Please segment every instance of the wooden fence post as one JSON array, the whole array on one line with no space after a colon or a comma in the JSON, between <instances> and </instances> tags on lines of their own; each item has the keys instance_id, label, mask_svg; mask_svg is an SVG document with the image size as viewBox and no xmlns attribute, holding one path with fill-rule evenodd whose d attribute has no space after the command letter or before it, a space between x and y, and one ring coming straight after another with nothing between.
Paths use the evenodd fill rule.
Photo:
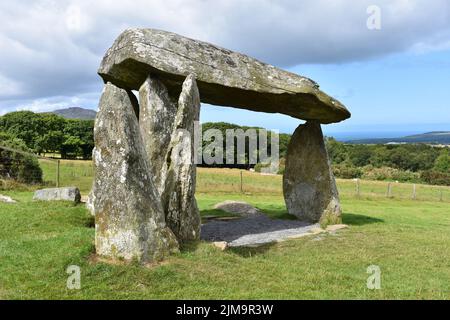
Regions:
<instances>
[{"instance_id":1,"label":"wooden fence post","mask_svg":"<svg viewBox=\"0 0 450 320\"><path fill-rule=\"evenodd\" d=\"M388 183L387 196L389 198L393 197L392 196L392 184L390 183Z\"/></svg>"},{"instance_id":2,"label":"wooden fence post","mask_svg":"<svg viewBox=\"0 0 450 320\"><path fill-rule=\"evenodd\" d=\"M357 178L356 181L356 193L357 197L360 197L360 179Z\"/></svg>"},{"instance_id":3,"label":"wooden fence post","mask_svg":"<svg viewBox=\"0 0 450 320\"><path fill-rule=\"evenodd\" d=\"M60 161L58 158L57 162L56 177L56 187L59 188L60 186Z\"/></svg>"},{"instance_id":4,"label":"wooden fence post","mask_svg":"<svg viewBox=\"0 0 450 320\"><path fill-rule=\"evenodd\" d=\"M243 193L243 173L241 169L240 174L240 192Z\"/></svg>"},{"instance_id":5,"label":"wooden fence post","mask_svg":"<svg viewBox=\"0 0 450 320\"><path fill-rule=\"evenodd\" d=\"M415 200L416 200L416 195L417 197L416 190L416 184L413 184L413 190L412 199Z\"/></svg>"}]
</instances>

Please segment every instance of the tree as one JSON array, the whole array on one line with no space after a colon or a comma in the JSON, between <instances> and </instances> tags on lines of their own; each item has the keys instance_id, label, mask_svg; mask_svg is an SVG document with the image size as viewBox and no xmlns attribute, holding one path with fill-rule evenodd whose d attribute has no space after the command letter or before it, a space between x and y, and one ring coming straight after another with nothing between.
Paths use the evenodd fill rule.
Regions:
<instances>
[{"instance_id":1,"label":"tree","mask_svg":"<svg viewBox=\"0 0 450 320\"><path fill-rule=\"evenodd\" d=\"M42 151L47 148L43 146L43 145L48 137L44 139L44 136L50 132L62 132L65 125L66 120L60 116L50 113L34 113L30 111L18 111L6 114L0 118L0 131L6 132L22 140L29 149L34 149L38 151Z\"/></svg>"},{"instance_id":2,"label":"tree","mask_svg":"<svg viewBox=\"0 0 450 320\"><path fill-rule=\"evenodd\" d=\"M330 159L333 164L339 164L347 160L348 158L348 154L347 149L344 143L339 142L333 138L327 138L325 141L328 154Z\"/></svg>"},{"instance_id":3,"label":"tree","mask_svg":"<svg viewBox=\"0 0 450 320\"><path fill-rule=\"evenodd\" d=\"M350 148L349 153L349 158L351 162L354 166L361 167L365 166L369 164L369 160L372 156L372 152L371 151L367 146L363 145L355 145Z\"/></svg>"},{"instance_id":4,"label":"tree","mask_svg":"<svg viewBox=\"0 0 450 320\"><path fill-rule=\"evenodd\" d=\"M51 131L36 139L35 146L36 151L40 153L45 152L60 152L62 145L64 141L64 136L62 132L60 131Z\"/></svg>"},{"instance_id":5,"label":"tree","mask_svg":"<svg viewBox=\"0 0 450 320\"><path fill-rule=\"evenodd\" d=\"M61 157L64 158L68 158L75 159L79 155L82 153L82 146L83 142L82 141L79 137L68 135L65 136L65 140L63 143L61 147Z\"/></svg>"},{"instance_id":6,"label":"tree","mask_svg":"<svg viewBox=\"0 0 450 320\"><path fill-rule=\"evenodd\" d=\"M438 158L436 160L434 166L434 171L445 173L450 173L450 153L448 149L443 149L440 154Z\"/></svg>"},{"instance_id":7,"label":"tree","mask_svg":"<svg viewBox=\"0 0 450 320\"><path fill-rule=\"evenodd\" d=\"M88 159L91 157L92 151L94 147L94 138L93 134L94 128L94 121L92 120L66 119L66 124L64 128L64 133L66 137L66 141L64 146L62 146L61 155L66 154L72 152L76 152L76 154L71 156L71 157L75 156L76 157L80 156L84 159ZM68 137L72 137L71 140L67 141ZM74 137L78 139L75 143ZM75 147L74 143L78 146Z\"/></svg>"}]
</instances>

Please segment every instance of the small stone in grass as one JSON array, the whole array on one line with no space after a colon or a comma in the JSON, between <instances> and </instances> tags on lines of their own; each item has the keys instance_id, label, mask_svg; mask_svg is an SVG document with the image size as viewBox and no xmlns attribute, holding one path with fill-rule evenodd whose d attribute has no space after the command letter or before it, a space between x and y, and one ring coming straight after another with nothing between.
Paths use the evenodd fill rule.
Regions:
<instances>
[{"instance_id":1,"label":"small stone in grass","mask_svg":"<svg viewBox=\"0 0 450 320\"><path fill-rule=\"evenodd\" d=\"M1 195L0 193L0 202L9 203L15 203L18 201L16 201L10 197L9 196Z\"/></svg>"},{"instance_id":2,"label":"small stone in grass","mask_svg":"<svg viewBox=\"0 0 450 320\"><path fill-rule=\"evenodd\" d=\"M38 190L34 192L33 200L52 201L61 201L59 200L68 201L72 201L75 203L79 203L81 199L81 195L79 189L75 187L65 187L61 188L51 188Z\"/></svg>"},{"instance_id":3,"label":"small stone in grass","mask_svg":"<svg viewBox=\"0 0 450 320\"><path fill-rule=\"evenodd\" d=\"M226 250L227 246L228 248L228 243L224 241L220 241L222 242L213 242L213 245L218 248L222 251Z\"/></svg>"}]
</instances>

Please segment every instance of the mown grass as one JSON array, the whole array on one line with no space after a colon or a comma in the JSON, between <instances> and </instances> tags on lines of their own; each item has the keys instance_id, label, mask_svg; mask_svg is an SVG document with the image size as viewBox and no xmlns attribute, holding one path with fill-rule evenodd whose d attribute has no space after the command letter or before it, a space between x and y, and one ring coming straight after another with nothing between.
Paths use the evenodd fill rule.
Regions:
<instances>
[{"instance_id":1,"label":"mown grass","mask_svg":"<svg viewBox=\"0 0 450 320\"><path fill-rule=\"evenodd\" d=\"M209 193L213 190L216 193L241 195L241 182L240 178L241 170L227 169L218 169L198 168L197 193ZM85 196L92 187L93 169L91 161L73 160L61 160L60 171L60 186L67 186L76 185ZM282 179L281 175L262 175L254 172L246 171L242 171L242 190L244 194L273 195L282 196ZM416 200L423 201L440 201L442 196L443 202L450 202L450 187L435 186L416 184ZM387 198L387 192L388 182L382 181L366 181L362 180L360 183L360 198ZM413 189L413 184L391 182L392 190L391 196L396 199L412 199ZM44 179L49 186L54 186L56 183L56 163L45 160L39 160L44 173ZM352 197L356 196L356 182L352 180L337 179L337 182L341 196L346 197Z\"/></svg>"},{"instance_id":2,"label":"mown grass","mask_svg":"<svg viewBox=\"0 0 450 320\"><path fill-rule=\"evenodd\" d=\"M92 260L94 231L92 221L84 207L62 202L32 202L30 191L1 191L20 201L16 204L0 203L0 299L190 299L242 299L407 299L450 299L450 207L449 202L429 201L415 201L407 199L364 196L357 199L350 190L343 193L344 222L351 227L335 234L314 236L256 248L245 248L222 251L205 242L193 243L160 265L145 267L134 264L109 264ZM240 171L199 169L197 199L203 216L219 213L212 209L215 203L229 199L238 199L252 203L273 217L287 217L281 193L281 181L279 176L262 176L244 172L244 194L231 189L230 184L239 181ZM367 268L371 265L379 265L382 273L382 290L367 290ZM68 290L66 268L70 265L81 266L81 290ZM76 181L68 181L76 185Z\"/></svg>"}]
</instances>

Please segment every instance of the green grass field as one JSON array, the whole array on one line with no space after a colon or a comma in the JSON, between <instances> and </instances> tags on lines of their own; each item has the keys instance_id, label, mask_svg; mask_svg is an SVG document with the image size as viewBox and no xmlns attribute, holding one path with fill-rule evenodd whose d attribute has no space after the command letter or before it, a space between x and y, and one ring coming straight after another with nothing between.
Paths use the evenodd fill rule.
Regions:
<instances>
[{"instance_id":1,"label":"green grass field","mask_svg":"<svg viewBox=\"0 0 450 320\"><path fill-rule=\"evenodd\" d=\"M355 182L339 180L345 223L351 227L335 234L319 235L256 248L244 248L221 251L206 242L193 243L160 265L145 267L134 264L107 264L94 259L92 220L84 206L61 202L51 203L31 201L32 191L5 190L0 192L19 200L17 204L0 203L0 299L15 299L222 299L450 299L450 293L450 192L445 188L417 186L418 200L411 200L412 185L393 183L393 198L386 198L386 182L361 182L361 196L355 197ZM288 218L281 192L281 176L264 176L249 172L243 172L243 193L240 192L240 172L236 170L200 168L198 173L197 198L202 215L219 214L213 208L215 203L228 199L240 199L253 204L272 217ZM78 185L85 196L89 190L92 179L92 168L89 162L71 161L61 163L61 185ZM66 289L66 268L70 265L81 266L81 290ZM367 290L367 268L370 264L381 267L382 290ZM50 181L56 176L53 163L43 164L45 180ZM441 189L443 193L443 201L439 201Z\"/></svg>"}]
</instances>

